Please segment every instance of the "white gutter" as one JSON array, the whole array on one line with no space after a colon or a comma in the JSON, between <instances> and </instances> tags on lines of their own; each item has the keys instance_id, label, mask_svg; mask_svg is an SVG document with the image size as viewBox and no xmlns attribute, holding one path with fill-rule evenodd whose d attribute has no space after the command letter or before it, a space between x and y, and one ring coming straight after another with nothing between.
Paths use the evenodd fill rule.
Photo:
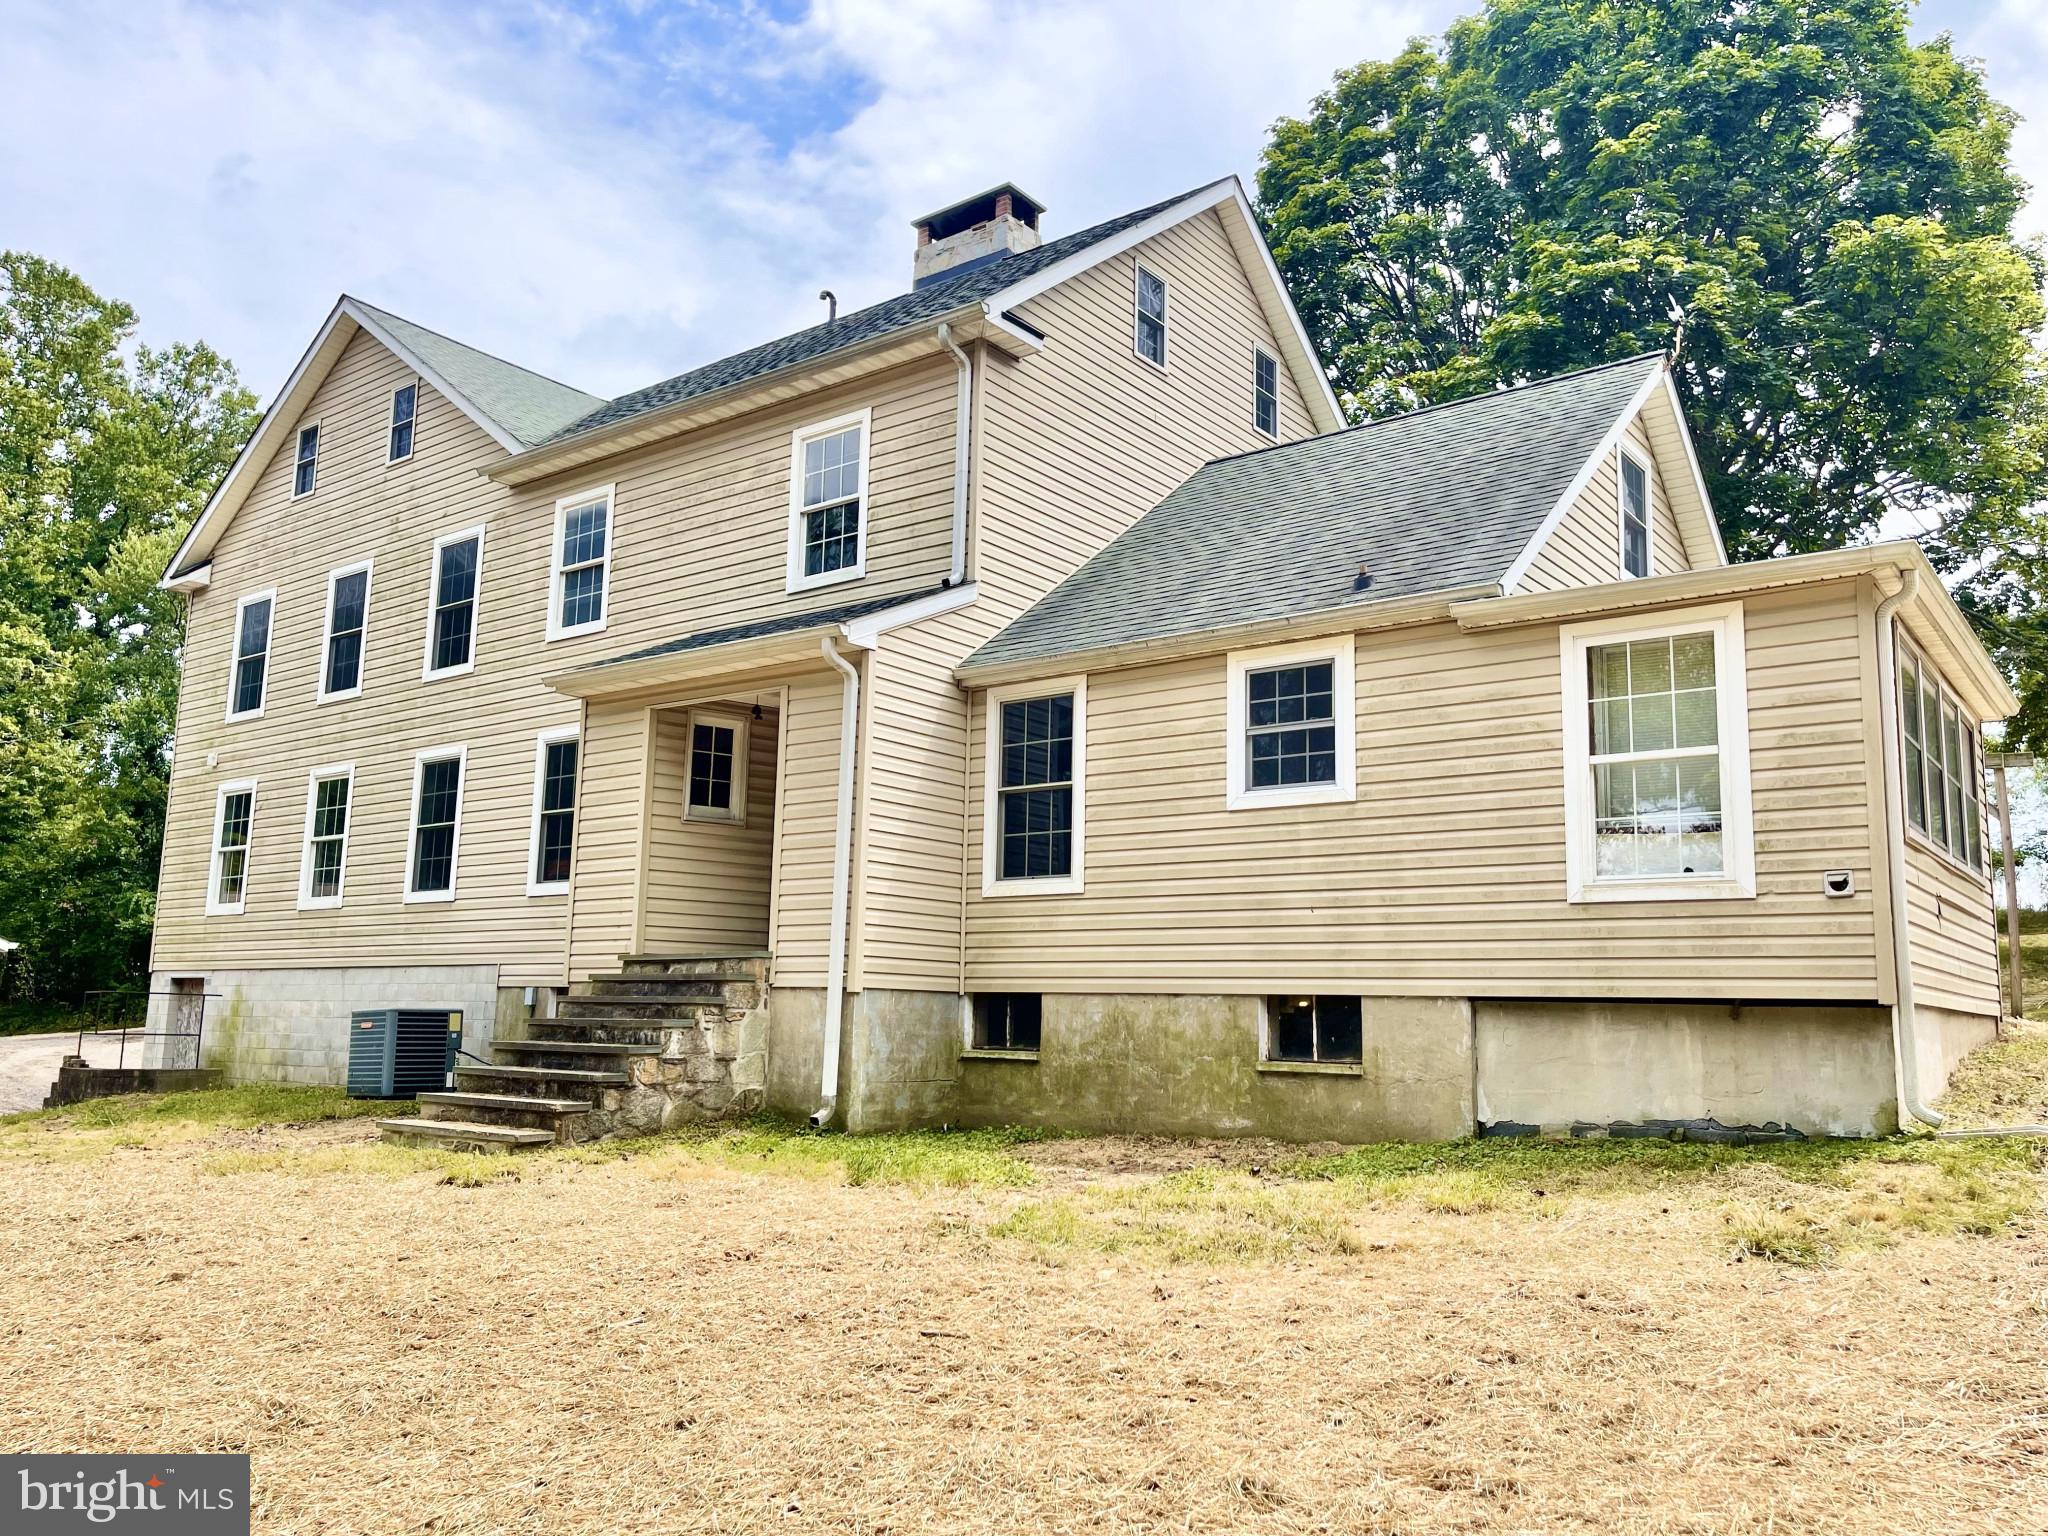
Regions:
<instances>
[{"instance_id":1,"label":"white gutter","mask_svg":"<svg viewBox=\"0 0 2048 1536\"><path fill-rule=\"evenodd\" d=\"M828 634L820 638L820 651L825 661L843 676L841 727L834 834L832 892L823 1028L820 1107L809 1117L812 1127L824 1127L836 1114L842 1029L850 883L856 740L859 702L859 671L839 653L834 637Z\"/></svg>"},{"instance_id":2,"label":"white gutter","mask_svg":"<svg viewBox=\"0 0 2048 1536\"><path fill-rule=\"evenodd\" d=\"M1899 1067L1900 1106L1904 1114L1938 1130L1945 1118L1925 1103L1920 1082L1909 928L1904 816L1902 802L1899 704L1894 614L1915 596L1919 581L1918 569L1908 564L1901 569L1901 586L1876 608L1880 726L1896 998L1893 1010L1893 1039Z\"/></svg>"},{"instance_id":3,"label":"white gutter","mask_svg":"<svg viewBox=\"0 0 2048 1536\"><path fill-rule=\"evenodd\" d=\"M942 321L937 328L937 338L943 347L952 354L958 365L954 454L953 503L950 574L946 582L948 588L958 587L964 579L967 547L968 463L973 376L971 359L955 342L950 324Z\"/></svg>"}]
</instances>

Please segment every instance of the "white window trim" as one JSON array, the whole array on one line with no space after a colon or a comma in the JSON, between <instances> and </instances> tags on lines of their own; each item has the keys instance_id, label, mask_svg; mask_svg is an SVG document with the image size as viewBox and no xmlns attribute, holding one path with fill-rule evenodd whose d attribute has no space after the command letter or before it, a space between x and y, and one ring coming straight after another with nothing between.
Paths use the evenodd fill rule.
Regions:
<instances>
[{"instance_id":1,"label":"white window trim","mask_svg":"<svg viewBox=\"0 0 2048 1536\"><path fill-rule=\"evenodd\" d=\"M796 428L791 435L789 506L786 557L786 592L796 592L860 579L865 577L872 529L872 507L869 492L870 453L872 444L872 407L868 407L827 420ZM803 450L807 441L841 432L857 424L861 428L857 491L860 510L856 561L850 566L809 576L804 570L805 525Z\"/></svg>"},{"instance_id":2,"label":"white window trim","mask_svg":"<svg viewBox=\"0 0 2048 1536\"><path fill-rule=\"evenodd\" d=\"M1756 896L1743 607L1739 602L1584 622L1560 627L1564 745L1567 900L1571 902L1750 899ZM1591 646L1701 632L1714 635L1722 800L1724 873L1718 876L1640 876L1617 879L1596 879L1587 653Z\"/></svg>"},{"instance_id":3,"label":"white window trim","mask_svg":"<svg viewBox=\"0 0 2048 1536\"><path fill-rule=\"evenodd\" d=\"M1147 365L1163 372L1168 371L1173 353L1171 284L1164 274L1148 266L1141 260L1135 260L1133 269L1131 346L1134 356ZM1147 356L1139 344L1139 320L1142 313L1139 298L1141 274L1153 277L1161 285L1163 302L1162 317L1162 359L1157 362Z\"/></svg>"},{"instance_id":4,"label":"white window trim","mask_svg":"<svg viewBox=\"0 0 2048 1536\"><path fill-rule=\"evenodd\" d=\"M464 675L474 670L481 637L480 622L482 582L485 548L485 524L443 534L435 540L430 558L423 657L422 682ZM472 630L468 657L462 664L436 670L433 664L441 552L446 546L473 538L478 542L472 606Z\"/></svg>"},{"instance_id":5,"label":"white window trim","mask_svg":"<svg viewBox=\"0 0 2048 1536\"><path fill-rule=\"evenodd\" d=\"M1616 452L1617 542L1616 548L1618 577L1623 580L1644 579L1657 574L1654 541L1656 500L1655 492L1656 480L1651 465L1625 445L1619 445ZM1627 525L1626 465L1633 462L1642 472L1644 479L1644 509L1645 571L1640 578L1629 572L1626 565Z\"/></svg>"},{"instance_id":6,"label":"white window trim","mask_svg":"<svg viewBox=\"0 0 2048 1536\"><path fill-rule=\"evenodd\" d=\"M385 427L387 457L384 463L391 465L409 462L417 448L420 406L420 384L416 375L409 384L402 384L393 388L388 404ZM390 453L391 434L397 423L395 416L396 396L409 386L413 391L413 410L408 450L405 454L395 456Z\"/></svg>"},{"instance_id":7,"label":"white window trim","mask_svg":"<svg viewBox=\"0 0 2048 1536\"><path fill-rule=\"evenodd\" d=\"M277 588L273 587L241 596L237 601L230 642L230 653L225 720L229 722L253 720L262 717L267 706L268 686L273 677L270 662L277 650L278 620ZM262 601L269 601L269 619L264 656L263 677L258 703L254 709L239 712L235 709L240 659L240 642L245 608Z\"/></svg>"},{"instance_id":8,"label":"white window trim","mask_svg":"<svg viewBox=\"0 0 2048 1536\"><path fill-rule=\"evenodd\" d=\"M300 422L292 434L293 456L290 465L291 489L289 499L294 501L310 497L316 493L318 488L318 464L326 446L321 418L316 418ZM313 483L304 493L297 489L297 472L300 461L299 451L305 431L313 429L316 433L313 461L314 468Z\"/></svg>"},{"instance_id":9,"label":"white window trim","mask_svg":"<svg viewBox=\"0 0 2048 1536\"><path fill-rule=\"evenodd\" d=\"M616 483L589 488L556 500L552 536L546 622L546 638L548 642L605 632L610 616L609 581L617 529ZM606 509L606 528L604 553L600 561L600 613L597 619L573 626L560 624L563 568L562 560L566 513L571 509L587 506L602 499Z\"/></svg>"},{"instance_id":10,"label":"white window trim","mask_svg":"<svg viewBox=\"0 0 2048 1536\"><path fill-rule=\"evenodd\" d=\"M1278 357L1255 341L1251 347L1253 361L1252 366L1252 408L1251 419L1255 432L1273 442L1279 442L1280 410L1281 399L1280 382L1281 375ZM1258 425L1258 364L1261 358L1273 364L1274 378L1274 428L1270 432Z\"/></svg>"},{"instance_id":11,"label":"white window trim","mask_svg":"<svg viewBox=\"0 0 2048 1536\"><path fill-rule=\"evenodd\" d=\"M348 848L356 821L356 806L353 793L355 764L349 762L316 767L309 772L301 850L301 871L297 906L299 910L328 910L341 908L345 891ZM345 779L348 785L348 797L341 843L341 860L337 891L332 897L314 897L311 893L313 865L314 820L318 787L324 780Z\"/></svg>"},{"instance_id":12,"label":"white window trim","mask_svg":"<svg viewBox=\"0 0 2048 1536\"><path fill-rule=\"evenodd\" d=\"M988 689L983 708L984 782L982 825L982 894L987 897L1077 895L1085 890L1086 721L1087 676L1072 675L1007 685ZM1072 826L1070 836L1070 870L1066 876L1000 878L998 823L1002 706L1008 702L1057 696L1066 692L1073 696Z\"/></svg>"},{"instance_id":13,"label":"white window trim","mask_svg":"<svg viewBox=\"0 0 2048 1536\"><path fill-rule=\"evenodd\" d=\"M253 868L254 820L258 779L250 778L226 782L217 787L215 813L209 853L208 879L204 908L206 916L241 915L245 912L248 888ZM240 899L233 903L221 903L218 898L221 863L221 840L226 799L231 795L245 792L250 795L250 822Z\"/></svg>"},{"instance_id":14,"label":"white window trim","mask_svg":"<svg viewBox=\"0 0 2048 1536\"><path fill-rule=\"evenodd\" d=\"M548 747L568 741L580 741L580 726L572 724L541 731L536 738L529 845L526 867L526 892L528 896L564 895L570 890L571 881L543 882L537 878L538 862L541 840L543 790ZM576 794L571 806L572 826L572 861L575 835L575 819L579 813L584 766L579 746L576 774Z\"/></svg>"},{"instance_id":15,"label":"white window trim","mask_svg":"<svg viewBox=\"0 0 2048 1536\"><path fill-rule=\"evenodd\" d=\"M1355 637L1347 634L1320 642L1228 652L1227 660L1226 810L1238 810L1350 802L1356 801L1357 721L1355 703ZM1248 673L1315 662L1332 662L1333 710L1336 779L1332 783L1254 788L1249 787L1248 716Z\"/></svg>"},{"instance_id":16,"label":"white window trim","mask_svg":"<svg viewBox=\"0 0 2048 1536\"><path fill-rule=\"evenodd\" d=\"M1916 663L1921 690L1932 683L1937 693L1937 717L1941 712L1941 700L1955 709L1963 739L1960 744L1968 761L1963 766L1963 787L1975 796L1981 847L1989 848L1989 807L1985 804L1983 788L1983 745L1981 724L1972 721L1966 707L1929 659L1925 651L1902 637L1896 646L1898 664L1910 657ZM1986 858L1981 868L1936 840L1931 831L1915 826L1907 812L1904 772L1906 759L1902 696L1898 703L1901 717L1897 771L1901 787L1901 820L1907 839L1984 885L1991 885L1990 860ZM1923 739L1923 817L1925 813L1926 781L1924 775L1926 745ZM1892 687L1900 693L1900 679L1895 676Z\"/></svg>"},{"instance_id":17,"label":"white window trim","mask_svg":"<svg viewBox=\"0 0 2048 1536\"><path fill-rule=\"evenodd\" d=\"M337 702L359 697L362 693L368 658L369 617L371 594L374 583L374 559L365 559L331 570L328 574L326 602L316 681L316 703ZM360 572L366 575L361 636L356 685L352 688L333 692L327 690L331 641L334 635L335 592L340 579Z\"/></svg>"},{"instance_id":18,"label":"white window trim","mask_svg":"<svg viewBox=\"0 0 2048 1536\"><path fill-rule=\"evenodd\" d=\"M402 900L407 904L447 903L455 900L458 887L461 826L468 785L466 743L421 750L415 754L408 814ZM453 828L449 885L447 891L415 892L412 885L416 861L418 822L424 768L429 762L456 760L459 765L457 795Z\"/></svg>"},{"instance_id":19,"label":"white window trim","mask_svg":"<svg viewBox=\"0 0 2048 1536\"><path fill-rule=\"evenodd\" d=\"M741 713L711 709L694 709L685 718L683 765L683 820L736 826L745 824L748 781L749 739L749 717ZM698 722L730 728L734 731L733 793L735 804L728 812L712 807L695 807L690 802L694 731Z\"/></svg>"}]
</instances>

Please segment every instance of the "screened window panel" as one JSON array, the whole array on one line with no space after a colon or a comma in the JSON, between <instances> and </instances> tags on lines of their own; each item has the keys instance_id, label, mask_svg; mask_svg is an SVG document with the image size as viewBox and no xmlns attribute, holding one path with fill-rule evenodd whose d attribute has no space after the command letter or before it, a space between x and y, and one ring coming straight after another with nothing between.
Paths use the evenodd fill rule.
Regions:
<instances>
[{"instance_id":1,"label":"screened window panel","mask_svg":"<svg viewBox=\"0 0 2048 1536\"><path fill-rule=\"evenodd\" d=\"M437 893L452 890L457 810L459 803L461 760L451 758L428 761L421 767L414 837L415 847L412 889L415 893Z\"/></svg>"},{"instance_id":2,"label":"screened window panel","mask_svg":"<svg viewBox=\"0 0 2048 1536\"><path fill-rule=\"evenodd\" d=\"M1073 694L1061 694L1035 699L1006 701L1001 708L998 817L1000 879L1059 878L1072 873L1073 753Z\"/></svg>"},{"instance_id":3,"label":"screened window panel","mask_svg":"<svg viewBox=\"0 0 2048 1536\"><path fill-rule=\"evenodd\" d=\"M566 883L570 877L573 853L574 811L579 754L579 741L548 742L544 747L541 786L540 831L535 874L536 882L544 884Z\"/></svg>"},{"instance_id":4,"label":"screened window panel","mask_svg":"<svg viewBox=\"0 0 2048 1536\"><path fill-rule=\"evenodd\" d=\"M1248 784L1253 789L1336 782L1336 738L1332 661L1254 671L1246 674Z\"/></svg>"}]
</instances>

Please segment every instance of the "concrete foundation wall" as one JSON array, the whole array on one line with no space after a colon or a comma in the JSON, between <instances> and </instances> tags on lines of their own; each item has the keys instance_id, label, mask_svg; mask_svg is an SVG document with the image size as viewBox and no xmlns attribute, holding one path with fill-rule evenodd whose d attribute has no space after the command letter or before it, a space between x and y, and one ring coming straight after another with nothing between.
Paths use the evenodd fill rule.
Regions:
<instances>
[{"instance_id":1,"label":"concrete foundation wall","mask_svg":"<svg viewBox=\"0 0 2048 1536\"><path fill-rule=\"evenodd\" d=\"M521 989L499 990L495 966L406 966L234 971L158 971L151 976L152 993L168 993L173 977L203 976L207 998L201 1056L203 1066L221 1070L230 1081L266 1081L342 1085L346 1079L349 1017L354 1010L383 1007L417 1007L463 1011L463 1050L482 1057L503 1023L505 1034L521 1033L517 1023L525 1014ZM170 999L152 996L150 1029L167 1028Z\"/></svg>"},{"instance_id":2,"label":"concrete foundation wall","mask_svg":"<svg viewBox=\"0 0 2048 1536\"><path fill-rule=\"evenodd\" d=\"M1475 1012L1478 1120L1483 1125L1629 1124L1714 1120L1727 1127L1779 1123L1812 1135L1868 1136L1893 1132L1897 1122L1889 1012L1877 1007L1765 1006L1480 1001Z\"/></svg>"},{"instance_id":3,"label":"concrete foundation wall","mask_svg":"<svg viewBox=\"0 0 2048 1536\"><path fill-rule=\"evenodd\" d=\"M1920 1069L1924 1088L1931 1098L1939 1094L1963 1056L1997 1038L1997 1020L1989 1014L1966 1013L1916 1003L1915 1012Z\"/></svg>"}]
</instances>

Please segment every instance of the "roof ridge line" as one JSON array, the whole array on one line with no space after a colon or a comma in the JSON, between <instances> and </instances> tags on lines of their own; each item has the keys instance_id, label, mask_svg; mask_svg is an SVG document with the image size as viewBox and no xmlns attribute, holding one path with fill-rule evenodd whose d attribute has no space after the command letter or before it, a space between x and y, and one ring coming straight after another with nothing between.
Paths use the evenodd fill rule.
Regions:
<instances>
[{"instance_id":1,"label":"roof ridge line","mask_svg":"<svg viewBox=\"0 0 2048 1536\"><path fill-rule=\"evenodd\" d=\"M1397 423L1477 402L1534 390L1581 376L1667 356L1663 351L1651 351L1596 364L1586 365L1560 373L1416 407L1310 436L1265 445L1205 461L1202 467L1226 463Z\"/></svg>"}]
</instances>

